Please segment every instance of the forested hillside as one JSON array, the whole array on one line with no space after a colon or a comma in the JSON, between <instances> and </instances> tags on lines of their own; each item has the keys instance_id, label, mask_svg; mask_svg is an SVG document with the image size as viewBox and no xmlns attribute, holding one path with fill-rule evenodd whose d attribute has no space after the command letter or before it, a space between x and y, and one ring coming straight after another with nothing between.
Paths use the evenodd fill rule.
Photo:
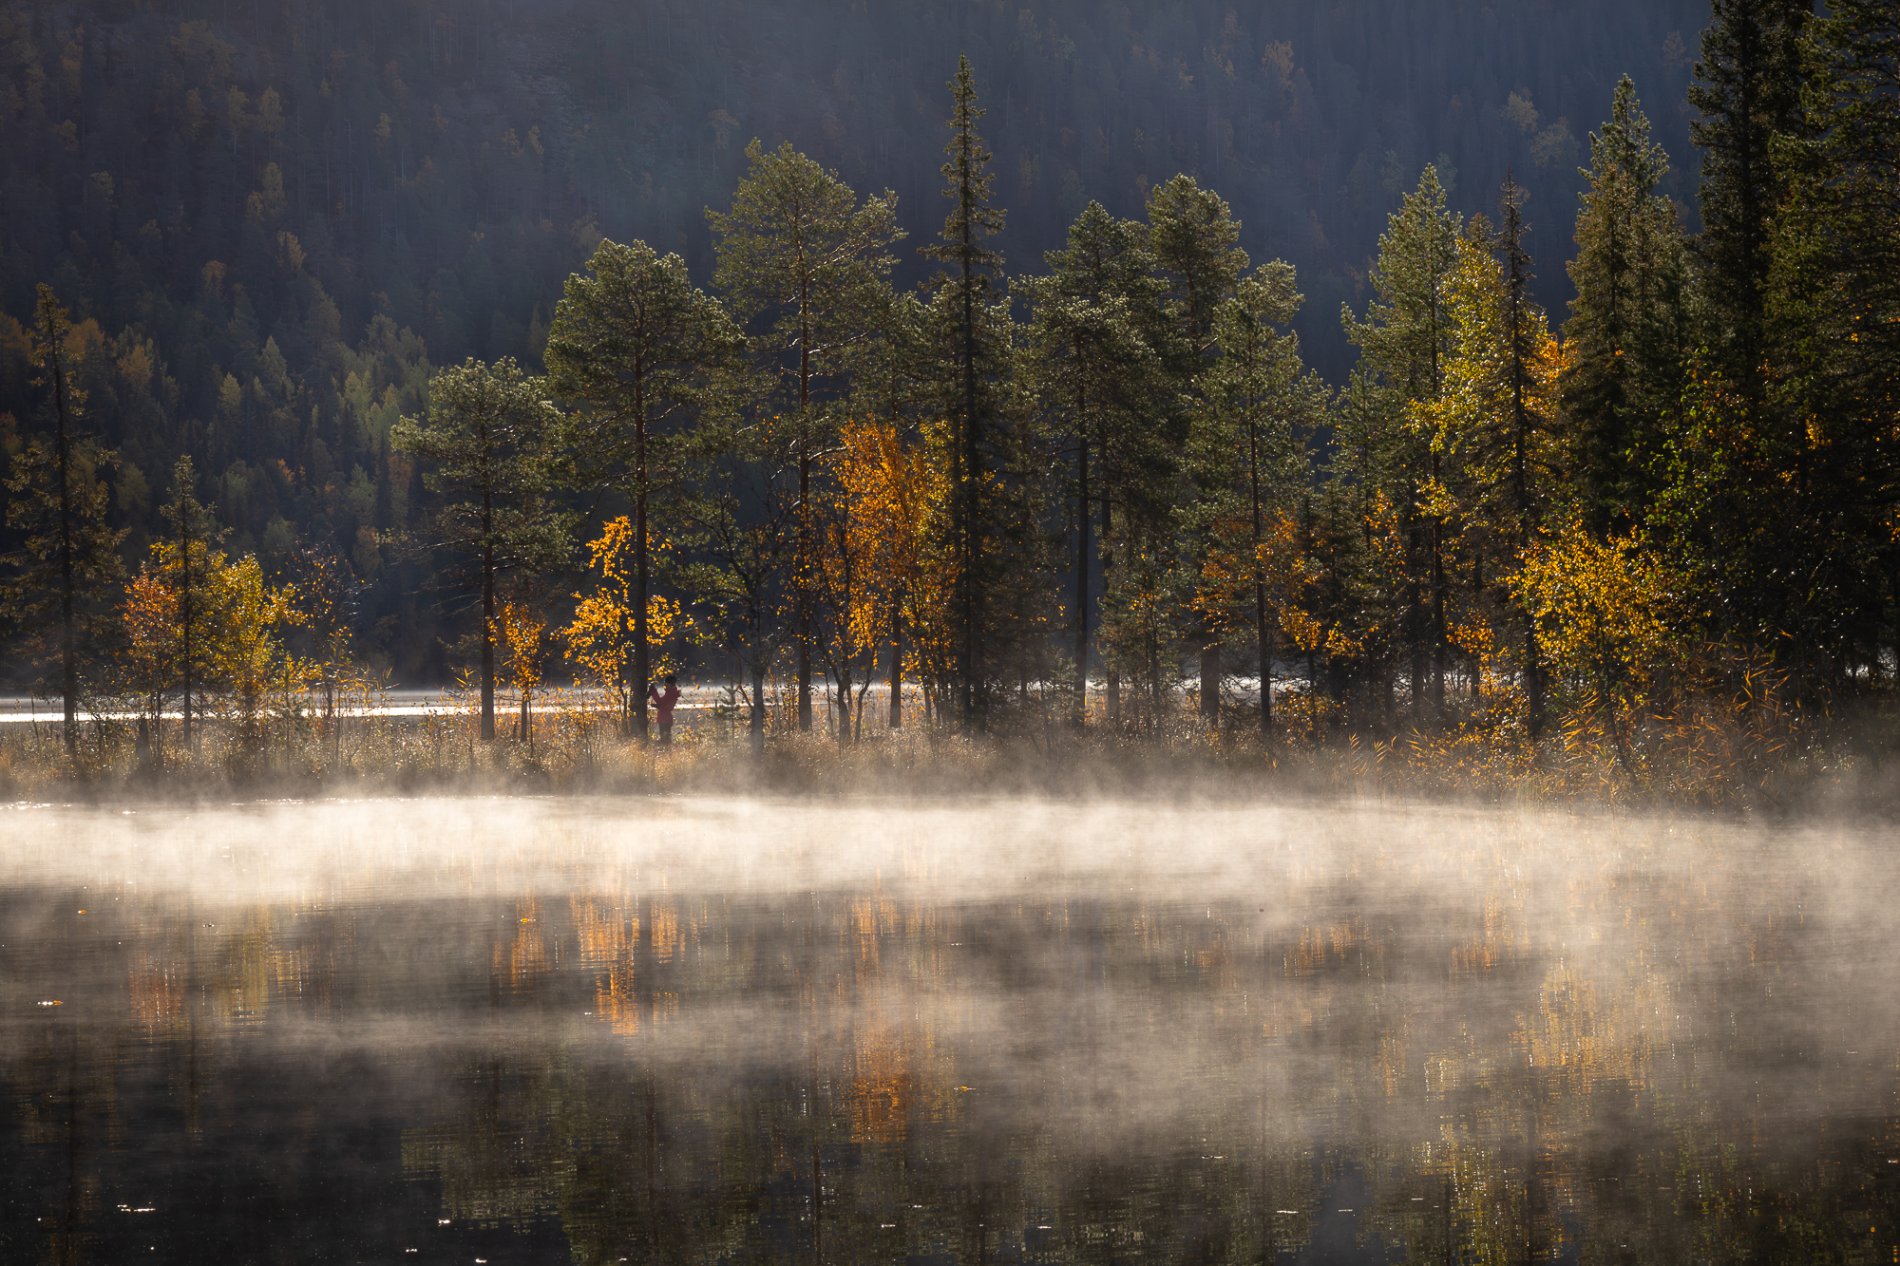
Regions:
<instances>
[{"instance_id":1,"label":"forested hillside","mask_svg":"<svg viewBox=\"0 0 1900 1266\"><path fill-rule=\"evenodd\" d=\"M281 566L297 537L330 541L372 579L401 564L380 542L410 521L413 474L385 444L395 417L419 407L428 365L508 355L538 367L559 285L604 236L679 252L703 284L713 261L703 211L730 198L750 139L789 141L861 189L895 189L898 221L916 240L934 226L944 83L963 49L980 73L1006 228L997 244L1014 269L1034 270L1090 198L1119 215L1139 214L1150 188L1185 171L1230 200L1251 255L1295 263L1310 301L1298 320L1314 363L1338 383L1352 361L1334 314L1343 299L1358 303L1383 217L1432 161L1458 207L1488 208L1507 166L1532 190L1538 245L1554 255L1565 247L1587 134L1625 70L1655 103L1660 139L1687 158L1685 87L1703 11L1698 3L1342 5L1096 4L1080 0L963 4L606 3L602 0L122 0L0 4L0 312L27 323L36 282L49 282L104 347L89 380L93 423L123 456L115 494L138 547L178 454L191 453L238 546ZM366 599L405 678L445 672L431 612L396 595L414 590L413 576ZM0 328L0 415L32 412L20 330ZM1546 304L1564 300L1564 276L1550 268L1537 281ZM896 280L921 280L924 261L900 247Z\"/></svg>"},{"instance_id":2,"label":"forested hillside","mask_svg":"<svg viewBox=\"0 0 1900 1266\"><path fill-rule=\"evenodd\" d=\"M643 736L649 685L675 667L728 683L760 736L771 697L812 729L815 683L841 738L860 732L870 682L919 686L934 718L972 729L1067 721L1165 729L1188 696L1209 728L1247 716L1262 738L1456 733L1534 753L1553 730L1635 772L1656 738L1759 757L1805 749L1804 726L1892 678L1900 571L1898 18L1866 0L1815 15L1796 0L1669 6L1167 6L652 6L487 1L460 5L116 4L4 8L1 379L17 680L133 702L153 720L200 697L259 702L367 663L414 682L471 673L490 734L498 688L526 699L548 673L591 684Z\"/></svg>"}]
</instances>

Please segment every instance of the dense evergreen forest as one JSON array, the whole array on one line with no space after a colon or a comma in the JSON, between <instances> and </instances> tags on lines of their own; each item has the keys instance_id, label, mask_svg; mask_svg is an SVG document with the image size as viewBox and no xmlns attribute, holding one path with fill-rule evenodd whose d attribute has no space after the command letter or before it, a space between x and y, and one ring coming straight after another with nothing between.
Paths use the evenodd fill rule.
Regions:
<instances>
[{"instance_id":1,"label":"dense evergreen forest","mask_svg":"<svg viewBox=\"0 0 1900 1266\"><path fill-rule=\"evenodd\" d=\"M727 683L758 734L776 697L796 725L860 732L872 686L909 682L932 717L972 729L1175 725L1183 713L1279 739L1453 732L1530 751L1554 733L1637 770L1659 741L1791 758L1813 724L1892 683L1899 593L1900 17L1867 0L1644 5L1083 5L654 4L622 12L589 0L94 3L1 6L0 437L8 458L9 678L71 701L128 700L147 713L212 706L255 718L265 697L385 672L412 683L469 673L491 731L496 688L531 696L548 674L598 686L643 736L649 685L669 671Z\"/></svg>"}]
</instances>

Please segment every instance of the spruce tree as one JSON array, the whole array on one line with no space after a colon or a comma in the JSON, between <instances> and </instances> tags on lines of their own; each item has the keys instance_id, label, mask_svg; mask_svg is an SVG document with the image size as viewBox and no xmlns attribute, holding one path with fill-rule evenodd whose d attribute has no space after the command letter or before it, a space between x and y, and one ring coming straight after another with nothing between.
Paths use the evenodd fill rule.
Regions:
<instances>
[{"instance_id":1,"label":"spruce tree","mask_svg":"<svg viewBox=\"0 0 1900 1266\"><path fill-rule=\"evenodd\" d=\"M1770 338L1775 366L1770 402L1784 420L1772 460L1797 502L1790 528L1778 528L1777 562L1804 579L1798 606L1791 603L1781 619L1821 677L1841 681L1858 666L1879 663L1881 643L1900 643L1900 550L1892 527L1900 517L1900 91L1900 11L1872 0L1839 0L1809 24L1801 130L1780 148L1790 180L1787 201L1776 221L1770 282Z\"/></svg>"},{"instance_id":2,"label":"spruce tree","mask_svg":"<svg viewBox=\"0 0 1900 1266\"><path fill-rule=\"evenodd\" d=\"M1305 438L1323 418L1328 394L1318 377L1304 368L1297 337L1287 329L1302 302L1292 266L1276 259L1238 283L1234 295L1214 307L1209 328L1215 355L1199 377L1187 455L1197 494L1182 509L1183 534L1196 544L1188 562L1198 582L1196 607L1209 634L1251 634L1257 657L1259 723L1264 738L1271 735L1276 615L1268 570L1270 521L1286 513L1307 479ZM1203 691L1211 691L1203 658Z\"/></svg>"},{"instance_id":3,"label":"spruce tree","mask_svg":"<svg viewBox=\"0 0 1900 1266\"><path fill-rule=\"evenodd\" d=\"M1447 634L1446 524L1422 495L1441 475L1442 458L1407 421L1408 412L1441 396L1453 328L1445 307L1445 289L1456 262L1459 227L1435 168L1427 166L1416 189L1389 218L1370 279L1375 292L1362 321L1343 308L1341 317L1350 340L1361 349L1363 372L1355 377L1346 421L1354 445L1364 450L1360 476L1396 517L1403 548L1393 586L1403 592L1402 640L1408 653L1411 701L1415 717L1443 717Z\"/></svg>"},{"instance_id":4,"label":"spruce tree","mask_svg":"<svg viewBox=\"0 0 1900 1266\"><path fill-rule=\"evenodd\" d=\"M983 723L985 666L981 661L986 568L978 546L985 533L985 490L990 482L987 460L994 409L989 380L995 372L995 356L985 346L983 326L993 274L1001 268L1001 255L984 243L1002 230L1005 213L992 205L991 155L976 128L985 111L978 107L972 70L967 57L961 57L952 83L953 110L942 170L951 207L938 241L923 248L923 253L946 266L937 286L953 322L956 375L952 534L957 561L958 701L961 723L969 730Z\"/></svg>"},{"instance_id":5,"label":"spruce tree","mask_svg":"<svg viewBox=\"0 0 1900 1266\"><path fill-rule=\"evenodd\" d=\"M1248 254L1238 244L1241 227L1226 200L1182 173L1151 190L1146 205L1151 247L1157 264L1168 280L1171 304L1193 350L1206 353L1217 308L1233 296L1249 264Z\"/></svg>"},{"instance_id":6,"label":"spruce tree","mask_svg":"<svg viewBox=\"0 0 1900 1266\"><path fill-rule=\"evenodd\" d=\"M50 286L37 289L34 325L30 332L30 359L50 397L50 432L35 433L15 456L6 477L6 527L17 535L17 544L0 560L9 615L27 628L38 628L51 621L59 630L54 659L62 708L62 737L69 761L77 756L77 711L84 665L98 639L103 602L123 572L118 551L125 532L110 527L104 473L118 458L81 429L87 394L74 382L66 345L71 323Z\"/></svg>"},{"instance_id":7,"label":"spruce tree","mask_svg":"<svg viewBox=\"0 0 1900 1266\"><path fill-rule=\"evenodd\" d=\"M1575 228L1577 253L1568 267L1576 292L1563 332L1568 357L1563 403L1574 432L1572 457L1587 524L1599 534L1627 528L1641 519L1655 490L1670 425L1679 412L1686 347L1682 343L1684 245L1674 206L1655 190L1668 169L1666 154L1654 143L1631 81L1625 76L1614 90L1611 119L1591 139L1591 162Z\"/></svg>"},{"instance_id":8,"label":"spruce tree","mask_svg":"<svg viewBox=\"0 0 1900 1266\"><path fill-rule=\"evenodd\" d=\"M1232 297L1249 263L1247 253L1237 245L1241 226L1225 200L1184 174L1179 174L1152 190L1147 201L1147 216L1155 261L1168 281L1170 306L1180 329L1182 393L1194 391L1194 379L1213 352L1213 329L1216 311ZM1218 725L1220 689L1223 673L1220 639L1203 620L1194 631L1200 648L1199 701L1203 720L1210 726ZM1190 545L1185 554L1200 554L1209 543L1204 540Z\"/></svg>"},{"instance_id":9,"label":"spruce tree","mask_svg":"<svg viewBox=\"0 0 1900 1266\"><path fill-rule=\"evenodd\" d=\"M1136 524L1152 517L1155 500L1167 498L1174 459L1156 422L1169 406L1173 331L1145 226L1111 216L1099 203L1089 203L1069 229L1066 246L1044 256L1051 273L1018 283L1030 311L1023 380L1038 402L1046 447L1063 488L1059 499L1070 508L1074 597L1070 608L1076 676L1073 719L1079 726L1085 713L1087 672L1098 596L1091 589L1098 558L1104 590L1116 583L1116 546L1126 544ZM1118 672L1109 664L1110 720L1119 713Z\"/></svg>"},{"instance_id":10,"label":"spruce tree","mask_svg":"<svg viewBox=\"0 0 1900 1266\"><path fill-rule=\"evenodd\" d=\"M1688 99L1701 116L1691 123L1691 136L1702 152L1700 203L1703 229L1695 244L1709 340L1719 368L1749 402L1761 401L1765 347L1764 319L1772 221L1785 196L1786 182L1775 157L1776 142L1795 133L1800 120L1801 39L1813 0L1713 0L1712 20L1705 32Z\"/></svg>"},{"instance_id":11,"label":"spruce tree","mask_svg":"<svg viewBox=\"0 0 1900 1266\"><path fill-rule=\"evenodd\" d=\"M194 707L217 673L216 632L223 619L215 579L225 566L225 558L218 546L223 534L212 508L197 498L195 466L189 456L180 456L173 469L173 498L161 510L167 529L154 547L159 577L176 595L174 662L178 670L181 707L181 740L188 752L194 744Z\"/></svg>"}]
</instances>

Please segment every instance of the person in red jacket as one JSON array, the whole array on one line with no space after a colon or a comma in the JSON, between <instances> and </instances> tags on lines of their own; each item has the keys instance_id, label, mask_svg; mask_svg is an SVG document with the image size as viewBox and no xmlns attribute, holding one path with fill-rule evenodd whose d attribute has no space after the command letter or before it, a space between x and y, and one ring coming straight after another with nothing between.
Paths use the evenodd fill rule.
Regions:
<instances>
[{"instance_id":1,"label":"person in red jacket","mask_svg":"<svg viewBox=\"0 0 1900 1266\"><path fill-rule=\"evenodd\" d=\"M680 697L676 676L669 674L663 678L664 692L657 685L649 688L649 700L655 705L659 732L659 744L670 745L674 709Z\"/></svg>"}]
</instances>

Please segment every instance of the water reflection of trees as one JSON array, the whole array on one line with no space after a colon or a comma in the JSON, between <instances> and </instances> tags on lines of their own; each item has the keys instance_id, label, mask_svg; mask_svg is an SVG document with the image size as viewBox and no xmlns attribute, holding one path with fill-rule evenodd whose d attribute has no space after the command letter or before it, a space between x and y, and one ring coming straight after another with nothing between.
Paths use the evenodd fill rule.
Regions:
<instances>
[{"instance_id":1,"label":"water reflection of trees","mask_svg":"<svg viewBox=\"0 0 1900 1266\"><path fill-rule=\"evenodd\" d=\"M1891 1002L1845 1021L1800 996L1839 947L1794 913L1743 908L1704 886L1579 885L1564 895L1561 928L1503 881L1435 904L1369 903L1338 891L1289 913L1270 901L1188 906L1115 898L938 903L874 891L749 900L649 891L525 894L517 901L188 911L127 903L75 917L62 894L17 894L0 908L9 943L0 994L11 1029L0 1067L10 1111L0 1122L5 1260L120 1261L148 1228L163 1260L196 1260L192 1202L209 1202L228 1245L247 1216L332 1215L355 1226L309 1242L385 1250L463 1235L564 1242L575 1261L1254 1262L1336 1260L1486 1263L1888 1260L1900 1216L1900 1111ZM1892 955L1868 952L1828 993L1878 980ZM343 1178L283 1160L303 1150L361 1170ZM324 1185L383 1201L380 1214L340 1207ZM155 1190L175 1220L132 1212ZM213 1193L248 1191L244 1209Z\"/></svg>"}]
</instances>

